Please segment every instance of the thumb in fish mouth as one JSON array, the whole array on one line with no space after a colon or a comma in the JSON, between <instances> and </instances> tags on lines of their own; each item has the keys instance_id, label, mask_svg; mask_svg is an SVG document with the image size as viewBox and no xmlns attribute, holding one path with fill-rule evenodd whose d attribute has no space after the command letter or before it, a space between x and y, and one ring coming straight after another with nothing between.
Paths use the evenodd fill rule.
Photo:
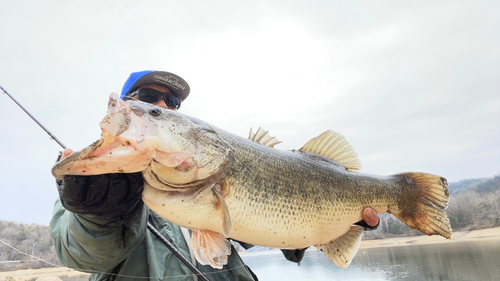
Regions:
<instances>
[{"instance_id":1,"label":"thumb in fish mouth","mask_svg":"<svg viewBox=\"0 0 500 281\"><path fill-rule=\"evenodd\" d=\"M59 161L63 160L65 158L75 152L72 149L68 148L66 148L62 153L59 159L57 160Z\"/></svg>"}]
</instances>

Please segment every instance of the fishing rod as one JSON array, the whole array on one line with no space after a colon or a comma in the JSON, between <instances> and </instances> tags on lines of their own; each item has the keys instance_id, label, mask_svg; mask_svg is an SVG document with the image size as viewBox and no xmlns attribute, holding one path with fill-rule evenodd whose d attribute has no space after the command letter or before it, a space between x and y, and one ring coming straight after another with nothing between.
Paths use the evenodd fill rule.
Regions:
<instances>
[{"instance_id":1,"label":"fishing rod","mask_svg":"<svg viewBox=\"0 0 500 281\"><path fill-rule=\"evenodd\" d=\"M65 149L67 147L56 137L45 127L32 115L15 99L0 85L0 89L14 101L22 110L26 113L51 137L51 139L55 140L59 145Z\"/></svg>"},{"instance_id":2,"label":"fishing rod","mask_svg":"<svg viewBox=\"0 0 500 281\"><path fill-rule=\"evenodd\" d=\"M166 239L153 225L148 222L147 227L165 246L199 278L204 281L210 281L204 273L203 273L190 261L178 250L176 246ZM54 140L64 149L68 148L56 137L44 126L26 109L15 99L0 85L0 89L10 98L26 113L50 136L52 140Z\"/></svg>"}]
</instances>

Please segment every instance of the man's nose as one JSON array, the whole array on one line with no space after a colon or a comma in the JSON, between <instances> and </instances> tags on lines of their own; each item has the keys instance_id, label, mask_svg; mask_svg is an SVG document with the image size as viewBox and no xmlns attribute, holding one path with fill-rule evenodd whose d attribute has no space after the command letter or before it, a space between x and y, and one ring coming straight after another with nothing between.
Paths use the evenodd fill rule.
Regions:
<instances>
[{"instance_id":1,"label":"man's nose","mask_svg":"<svg viewBox=\"0 0 500 281\"><path fill-rule=\"evenodd\" d=\"M157 106L158 106L165 109L169 109L164 100L162 99L161 99L157 102L153 104Z\"/></svg>"},{"instance_id":2,"label":"man's nose","mask_svg":"<svg viewBox=\"0 0 500 281\"><path fill-rule=\"evenodd\" d=\"M163 99L161 99L157 102L153 104L162 108L172 110L177 110L174 108L168 107Z\"/></svg>"}]
</instances>

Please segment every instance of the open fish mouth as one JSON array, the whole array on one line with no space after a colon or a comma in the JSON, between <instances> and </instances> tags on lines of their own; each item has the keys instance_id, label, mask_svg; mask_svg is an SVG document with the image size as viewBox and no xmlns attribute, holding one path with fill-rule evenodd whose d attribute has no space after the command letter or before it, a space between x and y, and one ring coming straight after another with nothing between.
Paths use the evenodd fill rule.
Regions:
<instances>
[{"instance_id":1,"label":"open fish mouth","mask_svg":"<svg viewBox=\"0 0 500 281\"><path fill-rule=\"evenodd\" d=\"M65 175L94 175L121 172L126 173L138 172L144 170L152 161L150 150L140 146L144 139L143 135L140 130L140 124L141 118L134 113L128 103L121 100L114 92L110 97L108 104L108 112L104 119L100 122L101 132L101 138L82 150L75 152L69 156L55 164L51 171L56 179L63 179Z\"/></svg>"},{"instance_id":2,"label":"open fish mouth","mask_svg":"<svg viewBox=\"0 0 500 281\"><path fill-rule=\"evenodd\" d=\"M107 114L100 123L101 131L101 138L82 150L76 152L57 163L52 169L52 174L58 179L63 179L65 175L94 175L112 173L127 173L142 172L151 185L157 188L167 190L188 188L209 182L213 183L223 174L231 160L231 152L224 141L219 139L216 132L202 121L195 119L188 119L174 111L165 109L139 101L123 101L114 93L110 95Z\"/></svg>"}]
</instances>

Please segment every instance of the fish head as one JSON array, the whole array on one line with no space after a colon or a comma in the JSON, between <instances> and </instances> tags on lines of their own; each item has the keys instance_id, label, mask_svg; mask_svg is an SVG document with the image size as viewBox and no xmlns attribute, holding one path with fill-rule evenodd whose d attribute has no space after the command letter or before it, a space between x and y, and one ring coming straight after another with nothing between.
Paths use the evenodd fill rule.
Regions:
<instances>
[{"instance_id":1,"label":"fish head","mask_svg":"<svg viewBox=\"0 0 500 281\"><path fill-rule=\"evenodd\" d=\"M51 172L57 179L63 179L65 175L94 175L112 173L123 173L146 172L150 175L151 185L158 188L171 184L181 186L209 178L223 170L227 163L230 152L229 147L208 124L172 110L164 109L154 105L134 100L123 101L114 93L110 95L107 114L100 123L101 131L101 138L89 146L72 154L54 165Z\"/></svg>"},{"instance_id":2,"label":"fish head","mask_svg":"<svg viewBox=\"0 0 500 281\"><path fill-rule=\"evenodd\" d=\"M153 187L165 190L171 190L186 189L191 187L208 186L219 179L233 159L233 151L230 145L219 136L218 130L205 122L172 110L162 108L146 103L138 101L128 101L134 116L139 117L142 123L132 122L140 125L141 129L132 130L136 134L140 131L141 136L134 135L137 141L143 141L151 152L153 160L148 168L143 172L145 180ZM125 131L120 135L132 134Z\"/></svg>"}]
</instances>

